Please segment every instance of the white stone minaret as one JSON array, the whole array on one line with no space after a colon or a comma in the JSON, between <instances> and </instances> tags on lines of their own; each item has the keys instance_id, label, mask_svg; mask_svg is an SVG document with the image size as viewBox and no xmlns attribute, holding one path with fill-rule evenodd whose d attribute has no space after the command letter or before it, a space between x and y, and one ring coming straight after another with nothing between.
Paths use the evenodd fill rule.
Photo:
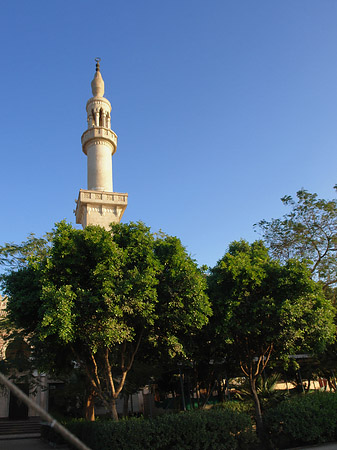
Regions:
<instances>
[{"instance_id":1,"label":"white stone minaret","mask_svg":"<svg viewBox=\"0 0 337 450\"><path fill-rule=\"evenodd\" d=\"M111 121L110 117L111 109L111 104L104 96L104 83L100 71L99 58L96 58L96 72L93 80L91 84L93 97L88 100L86 107L87 114L88 128L83 134L81 139L83 152L87 155L87 190L80 190L75 212L76 218L76 223L82 224L83 228L89 225L100 225L107 229L111 223L120 222L127 205L128 194L124 193L113 193L112 165L112 156L116 152L117 146L117 136L111 129Z\"/></svg>"}]
</instances>

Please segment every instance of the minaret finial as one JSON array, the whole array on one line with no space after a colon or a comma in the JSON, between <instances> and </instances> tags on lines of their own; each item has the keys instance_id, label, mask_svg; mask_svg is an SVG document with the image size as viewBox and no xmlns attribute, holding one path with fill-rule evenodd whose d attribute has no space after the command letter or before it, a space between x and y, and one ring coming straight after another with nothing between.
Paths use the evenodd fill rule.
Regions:
<instances>
[{"instance_id":1,"label":"minaret finial","mask_svg":"<svg viewBox=\"0 0 337 450\"><path fill-rule=\"evenodd\" d=\"M99 72L100 70L100 63L101 59L100 57L96 57L95 59L96 63L96 72Z\"/></svg>"},{"instance_id":2,"label":"minaret finial","mask_svg":"<svg viewBox=\"0 0 337 450\"><path fill-rule=\"evenodd\" d=\"M101 75L100 68L100 64L101 58L97 57L95 58L96 64L96 70L94 78L91 84L93 96L96 97L103 97L104 95L104 82Z\"/></svg>"}]
</instances>

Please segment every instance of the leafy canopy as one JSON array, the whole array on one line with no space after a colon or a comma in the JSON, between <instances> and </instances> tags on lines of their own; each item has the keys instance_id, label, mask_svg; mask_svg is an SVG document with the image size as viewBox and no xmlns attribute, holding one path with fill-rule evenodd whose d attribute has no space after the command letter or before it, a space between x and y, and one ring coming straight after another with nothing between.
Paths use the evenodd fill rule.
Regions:
<instances>
[{"instance_id":1,"label":"leafy canopy","mask_svg":"<svg viewBox=\"0 0 337 450\"><path fill-rule=\"evenodd\" d=\"M267 365L273 353L287 361L290 354L302 351L322 351L327 343L334 339L335 329L333 321L334 313L331 303L323 294L321 286L312 280L310 272L305 264L293 259L288 260L283 266L279 261L271 259L265 246L262 241L257 241L250 245L245 241L231 243L228 251L211 271L209 279L209 293L212 300L214 315L213 322L219 347L225 355L229 353L227 349L232 349L244 374L248 377L250 389L255 406L257 430L261 440L264 435L261 407L256 385L257 379Z\"/></svg>"},{"instance_id":2,"label":"leafy canopy","mask_svg":"<svg viewBox=\"0 0 337 450\"><path fill-rule=\"evenodd\" d=\"M114 224L109 231L97 226L89 226L81 231L62 221L51 234L49 242L42 242L41 248L16 268L3 276L3 286L8 297L8 317L12 324L26 332L34 349L35 356L40 358L46 370L56 371L63 355L66 365L75 361L84 370L93 389L107 405L110 399L116 400L124 385L126 377L141 347L143 356L151 347L170 357L187 357L187 342L196 331L206 324L211 313L210 303L205 292L206 283L204 276L195 263L187 254L179 239L163 235L156 238L143 223ZM30 241L26 250L23 245L16 248L21 256L29 250ZM116 409L112 405L113 415L117 417ZM119 382L113 377L120 375Z\"/></svg>"},{"instance_id":3,"label":"leafy canopy","mask_svg":"<svg viewBox=\"0 0 337 450\"><path fill-rule=\"evenodd\" d=\"M333 309L331 303L324 296L320 286L311 279L310 273L305 264L293 259L289 260L284 264L272 259L262 241L257 241L250 245L245 241L231 243L228 251L212 270L209 279L209 293L212 300L217 333L225 343L235 345L236 351L240 356L241 363L247 365L256 357L267 355L274 349L280 354L288 355L301 350L322 350L326 342L333 339L335 328L333 324Z\"/></svg>"},{"instance_id":4,"label":"leafy canopy","mask_svg":"<svg viewBox=\"0 0 337 450\"><path fill-rule=\"evenodd\" d=\"M268 221L262 220L254 226L260 229L273 257L284 261L290 258L298 258L303 261L310 261L310 269L315 279L322 281L324 285L335 285L337 281L337 200L329 200L319 199L316 194L310 193L303 189L297 192L295 199L290 196L286 196L281 199L284 205L288 206L292 209L281 218Z\"/></svg>"}]
</instances>

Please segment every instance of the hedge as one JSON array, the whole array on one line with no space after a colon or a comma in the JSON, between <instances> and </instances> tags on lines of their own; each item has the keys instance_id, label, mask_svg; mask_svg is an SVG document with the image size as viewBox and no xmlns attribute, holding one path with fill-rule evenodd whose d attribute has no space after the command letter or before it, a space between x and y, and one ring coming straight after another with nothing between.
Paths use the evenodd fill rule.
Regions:
<instances>
[{"instance_id":1,"label":"hedge","mask_svg":"<svg viewBox=\"0 0 337 450\"><path fill-rule=\"evenodd\" d=\"M337 394L326 392L315 392L289 399L270 409L264 415L264 422L268 433L276 448L280 449L310 444L317 444L337 440Z\"/></svg>"},{"instance_id":2,"label":"hedge","mask_svg":"<svg viewBox=\"0 0 337 450\"><path fill-rule=\"evenodd\" d=\"M87 422L83 420L73 420L66 423L67 428L75 434L93 450L211 450L249 450L258 448L256 436L252 429L251 419L247 414L228 410L211 410L209 411L194 411L175 414L167 414L151 420L145 419L130 419L117 422L105 420L93 422ZM55 441L54 432L48 427L44 427L42 433L43 437L48 440Z\"/></svg>"}]
</instances>

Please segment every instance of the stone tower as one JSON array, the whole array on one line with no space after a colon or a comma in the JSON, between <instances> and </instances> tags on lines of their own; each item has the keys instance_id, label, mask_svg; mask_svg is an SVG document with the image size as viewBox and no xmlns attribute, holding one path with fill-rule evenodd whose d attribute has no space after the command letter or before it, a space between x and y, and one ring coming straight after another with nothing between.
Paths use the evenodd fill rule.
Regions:
<instances>
[{"instance_id":1,"label":"stone tower","mask_svg":"<svg viewBox=\"0 0 337 450\"><path fill-rule=\"evenodd\" d=\"M113 192L112 165L112 157L116 151L117 147L117 136L111 129L111 104L104 96L104 82L100 71L99 58L96 58L96 72L91 85L93 97L89 99L86 105L88 128L83 134L81 138L83 152L87 157L87 190L80 189L75 212L77 224L81 224L84 228L88 225L99 225L107 229L111 223L120 222L127 205L128 194Z\"/></svg>"}]
</instances>

